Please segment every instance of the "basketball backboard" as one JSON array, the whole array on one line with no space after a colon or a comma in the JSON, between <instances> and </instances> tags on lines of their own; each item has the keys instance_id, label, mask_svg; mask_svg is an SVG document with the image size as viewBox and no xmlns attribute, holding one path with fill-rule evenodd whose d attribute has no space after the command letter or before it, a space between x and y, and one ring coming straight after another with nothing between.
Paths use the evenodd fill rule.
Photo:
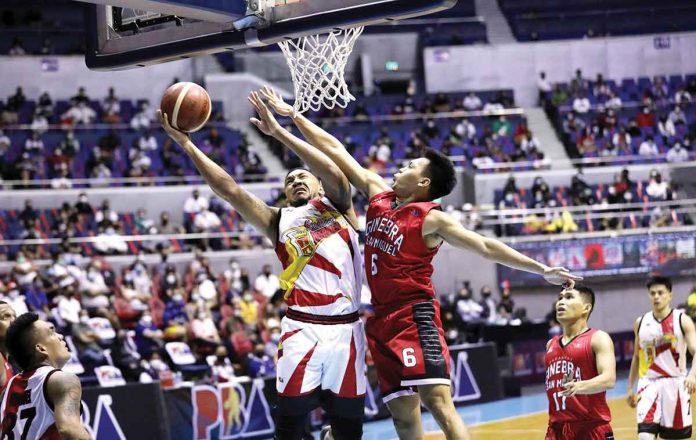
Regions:
<instances>
[{"instance_id":1,"label":"basketball backboard","mask_svg":"<svg viewBox=\"0 0 696 440\"><path fill-rule=\"evenodd\" d=\"M454 6L458 0L197 0L162 1L158 0L84 0L91 2L108 2L112 5L87 4L87 41L86 64L92 70L111 70L138 67L223 51L231 51L274 44L282 40L347 28L404 19L437 12Z\"/></svg>"}]
</instances>

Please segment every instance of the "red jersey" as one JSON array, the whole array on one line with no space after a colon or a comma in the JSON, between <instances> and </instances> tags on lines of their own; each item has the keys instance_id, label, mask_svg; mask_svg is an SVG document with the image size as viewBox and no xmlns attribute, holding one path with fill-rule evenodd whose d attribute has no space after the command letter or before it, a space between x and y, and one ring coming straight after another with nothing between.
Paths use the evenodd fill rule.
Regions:
<instances>
[{"instance_id":1,"label":"red jersey","mask_svg":"<svg viewBox=\"0 0 696 440\"><path fill-rule=\"evenodd\" d=\"M428 202L417 202L395 207L396 195L390 190L371 197L366 217L365 242L364 251L366 275L372 296L372 301L376 314L380 315L399 308L405 305L434 299L435 294L431 279L433 268L431 263L439 248L428 248L422 238L422 229L425 218L430 210L440 208L439 204Z\"/></svg>"},{"instance_id":2,"label":"red jersey","mask_svg":"<svg viewBox=\"0 0 696 440\"><path fill-rule=\"evenodd\" d=\"M565 345L561 343L561 336L554 337L548 346L545 357L546 375L546 390L549 403L549 423L588 422L607 423L611 421L611 415L606 400L605 392L588 395L577 395L567 398L560 394L564 389L565 377L570 373L575 381L588 380L598 375L591 343L592 336L597 331L589 328Z\"/></svg>"},{"instance_id":3,"label":"red jersey","mask_svg":"<svg viewBox=\"0 0 696 440\"><path fill-rule=\"evenodd\" d=\"M0 392L2 391L9 382L14 373L13 372L12 368L5 355L4 355L0 353L0 357L2 357L3 361L3 366L5 370L5 379L4 383L0 384Z\"/></svg>"}]
</instances>

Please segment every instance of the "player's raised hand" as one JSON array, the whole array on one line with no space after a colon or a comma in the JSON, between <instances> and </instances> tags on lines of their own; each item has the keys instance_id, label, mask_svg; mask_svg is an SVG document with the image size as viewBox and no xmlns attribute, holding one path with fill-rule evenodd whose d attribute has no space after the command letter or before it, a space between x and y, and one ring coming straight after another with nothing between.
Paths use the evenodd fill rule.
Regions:
<instances>
[{"instance_id":1,"label":"player's raised hand","mask_svg":"<svg viewBox=\"0 0 696 440\"><path fill-rule=\"evenodd\" d=\"M162 112L161 110L157 110L157 115L160 122L165 131L177 144L182 145L190 140L190 135L174 128L170 125L167 114Z\"/></svg>"},{"instance_id":2,"label":"player's raised hand","mask_svg":"<svg viewBox=\"0 0 696 440\"><path fill-rule=\"evenodd\" d=\"M258 92L252 91L249 96L248 99L257 112L258 118L250 118L250 122L253 124L266 135L273 136L278 131L282 129L282 128L266 105L261 98Z\"/></svg>"},{"instance_id":3,"label":"player's raised hand","mask_svg":"<svg viewBox=\"0 0 696 440\"><path fill-rule=\"evenodd\" d=\"M292 106L288 104L283 100L282 96L273 89L266 86L261 91L261 95L267 100L269 105L278 115L286 117L295 117L295 112Z\"/></svg>"},{"instance_id":4,"label":"player's raised hand","mask_svg":"<svg viewBox=\"0 0 696 440\"><path fill-rule=\"evenodd\" d=\"M640 396L639 396L632 392L629 392L627 396L627 401L628 405L632 408L636 408L639 400L640 400Z\"/></svg>"},{"instance_id":5,"label":"player's raised hand","mask_svg":"<svg viewBox=\"0 0 696 440\"><path fill-rule=\"evenodd\" d=\"M570 273L568 269L561 267L547 267L545 270L543 275L547 282L556 285L564 285L571 282L574 283L569 287L573 286L575 281L579 281L584 278Z\"/></svg>"},{"instance_id":6,"label":"player's raised hand","mask_svg":"<svg viewBox=\"0 0 696 440\"><path fill-rule=\"evenodd\" d=\"M685 379L684 385L689 394L693 394L696 393L696 379L693 375L689 374Z\"/></svg>"}]
</instances>

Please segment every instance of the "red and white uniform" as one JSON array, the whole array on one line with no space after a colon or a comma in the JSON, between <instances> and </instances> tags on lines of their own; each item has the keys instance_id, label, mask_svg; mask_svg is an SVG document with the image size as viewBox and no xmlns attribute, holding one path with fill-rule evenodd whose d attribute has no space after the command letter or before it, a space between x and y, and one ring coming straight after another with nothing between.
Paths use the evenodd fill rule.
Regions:
<instances>
[{"instance_id":1,"label":"red and white uniform","mask_svg":"<svg viewBox=\"0 0 696 440\"><path fill-rule=\"evenodd\" d=\"M566 398L560 394L564 389L567 378L571 375L574 381L582 381L592 379L598 375L594 356L591 344L592 337L596 330L589 329L566 344L561 343L562 336L557 336L550 340L545 356L546 376L546 390L549 403L549 425L546 436L546 440L564 440L568 439L599 440L608 440L614 438L610 424L611 414L607 404L605 392L587 395L577 395Z\"/></svg>"},{"instance_id":2,"label":"red and white uniform","mask_svg":"<svg viewBox=\"0 0 696 440\"><path fill-rule=\"evenodd\" d=\"M680 319L691 319L678 310L672 310L670 314L661 321L656 320L652 312L645 314L641 319L638 330L639 349L639 369L637 417L639 432L659 434L661 438L691 438L691 427L692 423L690 394L685 390L684 383L686 375L686 344Z\"/></svg>"},{"instance_id":3,"label":"red and white uniform","mask_svg":"<svg viewBox=\"0 0 696 440\"><path fill-rule=\"evenodd\" d=\"M43 440L60 440L61 438L56 426L52 406L48 401L45 395L45 383L51 375L57 370L49 366L43 366L38 368L20 373L11 379L5 392L0 410L2 417L2 432L1 438Z\"/></svg>"},{"instance_id":4,"label":"red and white uniform","mask_svg":"<svg viewBox=\"0 0 696 440\"><path fill-rule=\"evenodd\" d=\"M277 392L282 396L291 397L302 396L316 389L329 390L340 397L354 398L366 394L364 326L358 317L362 279L362 266L357 233L343 216L326 198L312 200L302 207L282 208L279 223L279 239L275 250L284 268L279 278L289 309L281 324L282 330L278 356Z\"/></svg>"},{"instance_id":5,"label":"red and white uniform","mask_svg":"<svg viewBox=\"0 0 696 440\"><path fill-rule=\"evenodd\" d=\"M5 382L1 384L0 385L0 392L2 391L9 382L9 381L13 375L13 371L11 366L7 359L4 355L0 353L0 357L2 357L3 361L3 367L5 370Z\"/></svg>"},{"instance_id":6,"label":"red and white uniform","mask_svg":"<svg viewBox=\"0 0 696 440\"><path fill-rule=\"evenodd\" d=\"M450 384L449 365L449 353L444 337L440 316L439 303L436 299L431 277L433 272L432 261L439 248L427 248L422 236L423 223L430 210L441 208L438 204L430 202L410 203L399 208L394 207L396 196L392 190L374 196L370 201L366 217L365 260L366 274L376 315L369 319L366 326L369 348L378 372L381 393L385 402L397 397L415 394L413 386L431 384Z\"/></svg>"}]
</instances>

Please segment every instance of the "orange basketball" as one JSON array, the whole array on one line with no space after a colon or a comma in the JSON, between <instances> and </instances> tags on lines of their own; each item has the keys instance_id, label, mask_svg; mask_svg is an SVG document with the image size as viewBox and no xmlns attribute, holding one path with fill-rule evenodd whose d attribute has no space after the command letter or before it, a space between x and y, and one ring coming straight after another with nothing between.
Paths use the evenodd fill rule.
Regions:
<instances>
[{"instance_id":1,"label":"orange basketball","mask_svg":"<svg viewBox=\"0 0 696 440\"><path fill-rule=\"evenodd\" d=\"M174 128L186 132L194 132L201 129L206 123L210 116L212 107L210 97L204 88L192 82L179 82L169 87L165 92L161 100L160 109L168 116L169 122Z\"/></svg>"}]
</instances>

